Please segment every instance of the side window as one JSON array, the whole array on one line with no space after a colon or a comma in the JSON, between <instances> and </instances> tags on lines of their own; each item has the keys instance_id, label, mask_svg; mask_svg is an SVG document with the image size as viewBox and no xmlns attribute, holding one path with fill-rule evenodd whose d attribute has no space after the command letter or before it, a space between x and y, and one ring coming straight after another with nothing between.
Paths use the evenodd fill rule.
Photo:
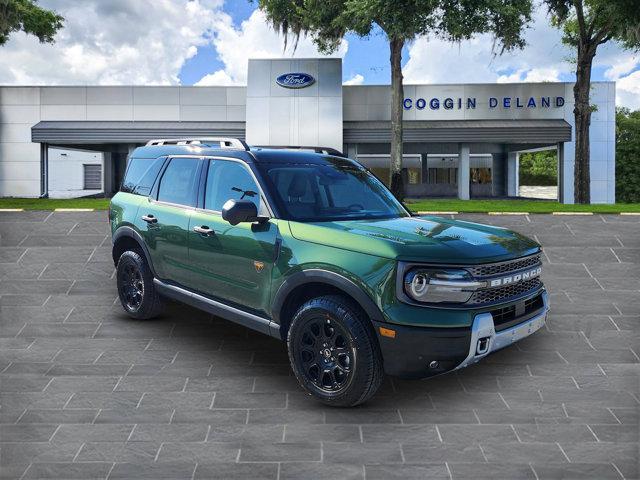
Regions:
<instances>
[{"instance_id":1,"label":"side window","mask_svg":"<svg viewBox=\"0 0 640 480\"><path fill-rule=\"evenodd\" d=\"M252 176L245 166L237 162L221 160L210 160L206 183L204 208L210 210L217 211L221 211L225 202L231 199L240 200L250 200L254 202L258 208L259 213L263 213L264 206L260 197L260 191Z\"/></svg>"},{"instance_id":2,"label":"side window","mask_svg":"<svg viewBox=\"0 0 640 480\"><path fill-rule=\"evenodd\" d=\"M149 195L158 174L164 162L164 158L151 159L131 158L128 165L121 187L121 191L131 193L142 195Z\"/></svg>"},{"instance_id":3,"label":"side window","mask_svg":"<svg viewBox=\"0 0 640 480\"><path fill-rule=\"evenodd\" d=\"M190 158L172 158L163 175L160 181L158 192L158 201L188 206L195 206L195 202L197 190L198 159Z\"/></svg>"}]
</instances>

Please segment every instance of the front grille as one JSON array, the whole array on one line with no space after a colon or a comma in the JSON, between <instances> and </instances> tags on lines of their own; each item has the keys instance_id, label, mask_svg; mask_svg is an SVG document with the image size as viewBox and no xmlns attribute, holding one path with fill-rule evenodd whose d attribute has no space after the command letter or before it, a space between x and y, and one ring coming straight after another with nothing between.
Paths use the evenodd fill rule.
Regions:
<instances>
[{"instance_id":1,"label":"front grille","mask_svg":"<svg viewBox=\"0 0 640 480\"><path fill-rule=\"evenodd\" d=\"M481 277L492 276L500 274L507 273L535 266L541 264L541 257L539 253L528 257L505 262L491 264L471 266L466 269L475 277Z\"/></svg>"},{"instance_id":2,"label":"front grille","mask_svg":"<svg viewBox=\"0 0 640 480\"><path fill-rule=\"evenodd\" d=\"M502 331L526 320L532 316L537 312L544 307L544 302L541 294L540 294L532 298L526 300L519 305L521 312L517 318L516 313L516 305L511 305L506 307L498 308L490 311L493 318L495 329L497 331Z\"/></svg>"},{"instance_id":3,"label":"front grille","mask_svg":"<svg viewBox=\"0 0 640 480\"><path fill-rule=\"evenodd\" d=\"M468 303L473 304L485 304L498 302L512 299L534 291L542 287L542 282L538 277L532 279L516 283L511 284L501 287L479 290L474 293Z\"/></svg>"}]
</instances>

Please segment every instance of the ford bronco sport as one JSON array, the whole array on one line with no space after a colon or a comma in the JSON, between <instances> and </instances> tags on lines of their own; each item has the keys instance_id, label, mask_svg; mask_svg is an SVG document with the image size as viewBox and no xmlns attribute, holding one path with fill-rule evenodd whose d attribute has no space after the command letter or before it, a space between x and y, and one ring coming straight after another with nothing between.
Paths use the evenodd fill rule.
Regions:
<instances>
[{"instance_id":1,"label":"ford bronco sport","mask_svg":"<svg viewBox=\"0 0 640 480\"><path fill-rule=\"evenodd\" d=\"M302 387L328 405L353 406L370 399L380 385L384 374L421 379L463 368L543 327L548 309L547 295L541 281L541 249L537 243L517 233L501 228L443 218L412 216L378 179L360 164L328 149L314 151L250 147L238 139L215 138L207 139L154 140L131 153L121 190L112 200L109 213L119 298L128 315L147 320L161 313L163 297L178 300L285 341L292 368Z\"/></svg>"}]
</instances>

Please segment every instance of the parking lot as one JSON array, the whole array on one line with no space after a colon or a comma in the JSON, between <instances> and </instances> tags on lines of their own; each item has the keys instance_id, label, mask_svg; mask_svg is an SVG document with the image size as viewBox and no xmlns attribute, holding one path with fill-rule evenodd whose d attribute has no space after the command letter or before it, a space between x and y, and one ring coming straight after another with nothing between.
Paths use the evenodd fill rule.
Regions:
<instances>
[{"instance_id":1,"label":"parking lot","mask_svg":"<svg viewBox=\"0 0 640 480\"><path fill-rule=\"evenodd\" d=\"M543 277L550 293L552 309L544 330L466 370L425 381L386 380L378 396L355 410L324 407L299 389L289 367L283 343L181 305L171 305L163 319L145 322L128 320L117 303L106 212L0 212L0 477L5 478L207 478L300 479L527 478L639 478L640 347L640 216L501 216L465 215L458 218L506 226L538 239L545 247Z\"/></svg>"}]
</instances>

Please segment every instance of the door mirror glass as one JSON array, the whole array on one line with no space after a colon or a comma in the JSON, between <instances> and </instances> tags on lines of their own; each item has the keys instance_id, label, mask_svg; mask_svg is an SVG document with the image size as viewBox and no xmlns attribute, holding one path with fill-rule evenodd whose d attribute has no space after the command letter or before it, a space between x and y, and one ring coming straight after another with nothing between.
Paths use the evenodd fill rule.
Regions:
<instances>
[{"instance_id":1,"label":"door mirror glass","mask_svg":"<svg viewBox=\"0 0 640 480\"><path fill-rule=\"evenodd\" d=\"M259 220L256 204L251 201L229 199L222 207L222 218L234 226L242 222L254 222Z\"/></svg>"}]
</instances>

